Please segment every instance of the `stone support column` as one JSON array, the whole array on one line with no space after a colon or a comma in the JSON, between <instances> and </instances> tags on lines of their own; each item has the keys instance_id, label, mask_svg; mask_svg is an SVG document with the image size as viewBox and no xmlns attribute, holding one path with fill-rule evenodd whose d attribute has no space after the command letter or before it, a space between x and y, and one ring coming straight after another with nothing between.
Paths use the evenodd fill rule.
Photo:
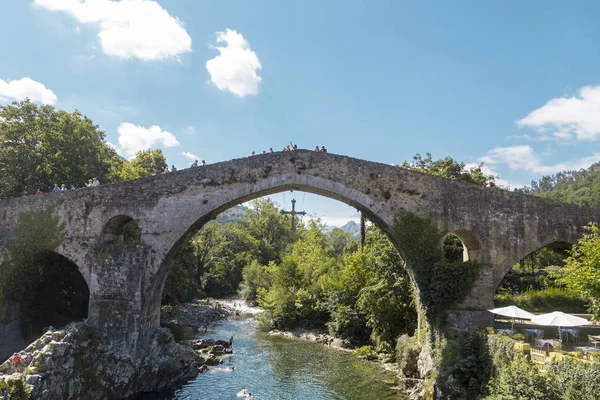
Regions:
<instances>
[{"instance_id":1,"label":"stone support column","mask_svg":"<svg viewBox=\"0 0 600 400\"><path fill-rule=\"evenodd\" d=\"M155 258L150 248L140 245L106 244L98 247L87 255L86 262L92 267L90 271L90 296L88 318L88 323L99 330L103 341L109 349L117 354L128 356L134 358L141 339L146 338L150 327L143 320L143 312L144 306L148 299L153 273L156 269ZM158 325L158 321L153 321L153 325Z\"/></svg>"}]
</instances>

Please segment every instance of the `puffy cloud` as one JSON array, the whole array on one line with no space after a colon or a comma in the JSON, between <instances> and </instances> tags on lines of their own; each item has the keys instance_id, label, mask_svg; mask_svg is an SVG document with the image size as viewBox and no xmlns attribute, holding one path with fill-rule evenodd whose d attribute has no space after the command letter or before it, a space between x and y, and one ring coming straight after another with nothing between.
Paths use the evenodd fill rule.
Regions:
<instances>
[{"instance_id":1,"label":"puffy cloud","mask_svg":"<svg viewBox=\"0 0 600 400\"><path fill-rule=\"evenodd\" d=\"M518 127L529 127L538 131L543 138L553 138L557 140L600 140L600 86L584 87L579 91L579 96L550 99L546 104L530 113L525 117L517 122Z\"/></svg>"},{"instance_id":2,"label":"puffy cloud","mask_svg":"<svg viewBox=\"0 0 600 400\"><path fill-rule=\"evenodd\" d=\"M57 101L57 97L53 92L53 91L47 88L41 83L28 78L23 78L19 80L6 81L0 80L0 101L4 102L14 100L23 100L27 98L34 102L39 102L45 104L55 104Z\"/></svg>"},{"instance_id":3,"label":"puffy cloud","mask_svg":"<svg viewBox=\"0 0 600 400\"><path fill-rule=\"evenodd\" d=\"M257 71L262 68L258 58L255 52L251 50L249 44L242 35L231 29L226 29L225 32L217 32L217 43L223 43L227 45L214 47L221 53L214 58L206 62L206 67L211 77L212 83L219 89L225 91L229 91L235 95L241 97L248 95L256 95L258 92L258 86L262 79L257 75Z\"/></svg>"},{"instance_id":4,"label":"puffy cloud","mask_svg":"<svg viewBox=\"0 0 600 400\"><path fill-rule=\"evenodd\" d=\"M499 173L493 169L486 165L482 165L481 169L484 175L488 176L491 175L498 178L495 179L495 183L500 186L509 188L510 189L519 188L525 186L524 184L516 182L509 181L505 179L499 178ZM464 166L467 171L473 168L479 167L479 163L468 163Z\"/></svg>"},{"instance_id":5,"label":"puffy cloud","mask_svg":"<svg viewBox=\"0 0 600 400\"><path fill-rule=\"evenodd\" d=\"M160 127L155 125L147 128L129 123L122 123L117 129L119 136L118 138L119 148L129 156L133 156L137 152L149 148L153 146L157 146L166 148L179 146L180 144L174 135L167 131L163 131Z\"/></svg>"},{"instance_id":6,"label":"puffy cloud","mask_svg":"<svg viewBox=\"0 0 600 400\"><path fill-rule=\"evenodd\" d=\"M128 59L136 58L147 61L152 60L162 60L172 58L178 59L181 54L191 51L192 40L180 20L172 16L155 1L143 0L123 0L119 1L101 0L34 0L35 5L54 11L66 12L82 24L97 24L99 28L98 36L103 52L108 55Z\"/></svg>"},{"instance_id":7,"label":"puffy cloud","mask_svg":"<svg viewBox=\"0 0 600 400\"><path fill-rule=\"evenodd\" d=\"M198 160L199 160L199 157L196 155L192 153L188 152L182 152L181 154L185 157L193 161Z\"/></svg>"},{"instance_id":8,"label":"puffy cloud","mask_svg":"<svg viewBox=\"0 0 600 400\"><path fill-rule=\"evenodd\" d=\"M480 160L488 164L506 164L512 171L522 170L539 174L550 174L566 170L577 170L588 167L592 164L600 160L600 153L595 153L590 156L550 165L544 165L540 157L530 145L519 145L518 146L502 147L498 147L490 150L486 156L480 158Z\"/></svg>"}]
</instances>

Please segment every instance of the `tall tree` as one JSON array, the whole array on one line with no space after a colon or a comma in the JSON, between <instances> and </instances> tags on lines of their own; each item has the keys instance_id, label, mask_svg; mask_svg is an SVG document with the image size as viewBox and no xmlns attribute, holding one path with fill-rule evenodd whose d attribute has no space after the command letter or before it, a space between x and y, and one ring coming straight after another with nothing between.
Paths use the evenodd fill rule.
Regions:
<instances>
[{"instance_id":1,"label":"tall tree","mask_svg":"<svg viewBox=\"0 0 600 400\"><path fill-rule=\"evenodd\" d=\"M600 319L600 232L597 223L592 223L585 227L586 233L579 240L577 245L573 249L569 258L567 258L565 267L560 271L562 275L562 282L570 289L591 299L591 304L589 310L594 316L596 320Z\"/></svg>"},{"instance_id":2,"label":"tall tree","mask_svg":"<svg viewBox=\"0 0 600 400\"><path fill-rule=\"evenodd\" d=\"M130 180L148 176L161 174L167 167L167 163L164 155L161 149L147 149L137 152L133 159L123 162L119 167L113 179L116 180Z\"/></svg>"},{"instance_id":3,"label":"tall tree","mask_svg":"<svg viewBox=\"0 0 600 400\"><path fill-rule=\"evenodd\" d=\"M77 111L70 113L56 109L49 105L40 106L27 100L6 105L0 106L0 197L13 197L35 193L38 188L44 191L51 189L54 183L78 186L82 186L89 178L96 177L101 181L106 181L112 168L120 163L120 159L116 153L105 141L105 135L93 121Z\"/></svg>"},{"instance_id":4,"label":"tall tree","mask_svg":"<svg viewBox=\"0 0 600 400\"><path fill-rule=\"evenodd\" d=\"M484 185L495 182L496 177L492 175L486 175L483 171L483 162L478 165L467 169L465 162L459 162L448 156L434 161L430 153L426 153L425 159L418 152L413 158L412 162L403 161L401 167L429 174L480 185Z\"/></svg>"},{"instance_id":5,"label":"tall tree","mask_svg":"<svg viewBox=\"0 0 600 400\"><path fill-rule=\"evenodd\" d=\"M294 233L291 228L291 218L286 215L282 215L272 200L268 198L261 198L251 202L250 208L245 211L243 218L237 221L240 226L246 229L251 236L260 241L259 246L260 251L259 260L261 264L266 265L271 261L279 261L283 250L294 241ZM300 223L297 229L297 234L301 234L303 228Z\"/></svg>"}]
</instances>

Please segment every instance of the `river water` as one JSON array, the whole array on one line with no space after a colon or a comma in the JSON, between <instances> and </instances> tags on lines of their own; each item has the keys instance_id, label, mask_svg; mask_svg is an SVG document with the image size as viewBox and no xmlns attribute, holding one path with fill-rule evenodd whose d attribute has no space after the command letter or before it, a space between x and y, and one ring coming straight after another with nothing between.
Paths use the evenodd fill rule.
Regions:
<instances>
[{"instance_id":1,"label":"river water","mask_svg":"<svg viewBox=\"0 0 600 400\"><path fill-rule=\"evenodd\" d=\"M225 358L222 365L212 367L205 373L201 374L178 389L167 393L145 395L139 399L149 400L168 399L211 400L244 399L235 395L244 387L253 395L253 399L294 400L332 399L367 400L405 399L403 395L391 387L394 382L394 374L383 369L380 365L361 360L352 354L303 340L272 337L257 329L256 322L253 317L246 315L241 317L232 317L212 326L207 333L199 333L196 337L224 339L234 336L233 355Z\"/></svg>"}]
</instances>

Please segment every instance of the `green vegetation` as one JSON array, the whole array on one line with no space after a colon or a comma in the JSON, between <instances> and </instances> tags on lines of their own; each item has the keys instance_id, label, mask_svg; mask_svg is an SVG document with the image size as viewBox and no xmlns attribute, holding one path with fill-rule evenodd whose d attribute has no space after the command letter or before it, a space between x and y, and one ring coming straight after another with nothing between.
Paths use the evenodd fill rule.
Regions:
<instances>
[{"instance_id":1,"label":"green vegetation","mask_svg":"<svg viewBox=\"0 0 600 400\"><path fill-rule=\"evenodd\" d=\"M77 111L70 113L56 109L49 105L38 105L27 100L6 105L0 105L0 180L0 197L15 197L34 194L38 188L45 192L50 191L54 184L81 187L91 178L96 177L103 183L132 179L161 173L167 166L162 150L145 150L137 153L136 157L128 161L118 156L116 152L105 140L105 135L91 119Z\"/></svg>"},{"instance_id":2,"label":"green vegetation","mask_svg":"<svg viewBox=\"0 0 600 400\"><path fill-rule=\"evenodd\" d=\"M399 244L400 250L412 273L419 291L419 301L430 323L434 326L441 326L445 311L465 298L478 276L480 269L480 265L473 261L449 261L445 258L444 249L438 245L444 236L430 220L410 214L403 214L396 217L393 228L396 239Z\"/></svg>"},{"instance_id":3,"label":"green vegetation","mask_svg":"<svg viewBox=\"0 0 600 400\"><path fill-rule=\"evenodd\" d=\"M567 258L565 268L560 271L561 281L568 288L574 292L581 293L581 295L590 299L590 303L588 307L588 311L593 314L595 319L600 319L600 237L597 224L592 222L589 226L584 227L587 233L580 238L577 245L573 249L569 258Z\"/></svg>"},{"instance_id":4,"label":"green vegetation","mask_svg":"<svg viewBox=\"0 0 600 400\"><path fill-rule=\"evenodd\" d=\"M538 290L526 291L519 294L503 293L495 295L494 300L496 306L499 307L514 305L520 308L533 312L545 313L557 310L563 310L573 313L586 313L588 309L589 299L578 294L574 291L556 287L553 287L542 290Z\"/></svg>"},{"instance_id":5,"label":"green vegetation","mask_svg":"<svg viewBox=\"0 0 600 400\"><path fill-rule=\"evenodd\" d=\"M13 400L29 400L31 397L31 386L27 385L24 379L10 379L6 381L0 381L0 390L6 389L10 399Z\"/></svg>"},{"instance_id":6,"label":"green vegetation","mask_svg":"<svg viewBox=\"0 0 600 400\"><path fill-rule=\"evenodd\" d=\"M562 360L554 360L545 366L544 371L540 370L541 366L535 364L528 359L527 354L517 349L515 340L503 335L495 335L484 332L468 330L448 330L445 335L437 383L437 387L454 399L472 399L503 400L529 399L552 400L566 399L573 400L580 399L589 400L596 399L600 384L598 377L600 373L600 363L582 360L565 354Z\"/></svg>"},{"instance_id":7,"label":"green vegetation","mask_svg":"<svg viewBox=\"0 0 600 400\"><path fill-rule=\"evenodd\" d=\"M0 300L12 300L22 304L30 304L40 281L40 277L42 273L40 259L46 252L53 251L60 245L63 235L64 225L59 224L58 218L53 216L48 212L32 212L21 215L18 228L10 241L6 243L7 258L0 267Z\"/></svg>"},{"instance_id":8,"label":"green vegetation","mask_svg":"<svg viewBox=\"0 0 600 400\"><path fill-rule=\"evenodd\" d=\"M120 164L120 168L113 171L113 180L130 180L148 176L157 175L163 173L167 167L166 160L161 149L150 150L152 149L148 149L137 152L134 158L128 161L124 161Z\"/></svg>"},{"instance_id":9,"label":"green vegetation","mask_svg":"<svg viewBox=\"0 0 600 400\"><path fill-rule=\"evenodd\" d=\"M544 176L537 181L532 181L531 186L516 190L519 192L538 196L560 201L582 205L596 208L600 208L600 161L587 168L577 171L563 171L553 175Z\"/></svg>"},{"instance_id":10,"label":"green vegetation","mask_svg":"<svg viewBox=\"0 0 600 400\"><path fill-rule=\"evenodd\" d=\"M88 293L87 285L75 265L54 252L62 240L64 226L48 212L33 212L21 215L19 227L10 241L6 245L7 257L0 267L0 304L9 301L18 303L21 308L21 327L26 338L33 338L49 325L61 326L69 322L87 317Z\"/></svg>"},{"instance_id":11,"label":"green vegetation","mask_svg":"<svg viewBox=\"0 0 600 400\"><path fill-rule=\"evenodd\" d=\"M308 327L326 327L334 334L358 345L373 344L377 350L392 353L396 337L403 333L412 333L416 321L411 284L403 263L395 249L384 234L374 227L367 228L365 247L361 249L356 239L343 231L334 229L330 235L323 234L319 221L312 221L306 227L301 225L293 233L289 216L282 215L270 199L256 200L234 223L209 222L186 246L179 250L174 267L163 291L163 304L190 300L196 296L222 296L233 295L239 290L248 303L257 304L267 310L261 318L266 325L281 328L289 328L300 325Z\"/></svg>"},{"instance_id":12,"label":"green vegetation","mask_svg":"<svg viewBox=\"0 0 600 400\"><path fill-rule=\"evenodd\" d=\"M492 175L485 175L482 170L483 162L466 170L466 164L463 162L459 162L448 156L434 161L430 153L426 153L426 158L424 159L418 152L413 158L412 162L405 161L399 166L409 169L433 175L440 176L447 178L480 185L484 185L495 182L496 177Z\"/></svg>"}]
</instances>

